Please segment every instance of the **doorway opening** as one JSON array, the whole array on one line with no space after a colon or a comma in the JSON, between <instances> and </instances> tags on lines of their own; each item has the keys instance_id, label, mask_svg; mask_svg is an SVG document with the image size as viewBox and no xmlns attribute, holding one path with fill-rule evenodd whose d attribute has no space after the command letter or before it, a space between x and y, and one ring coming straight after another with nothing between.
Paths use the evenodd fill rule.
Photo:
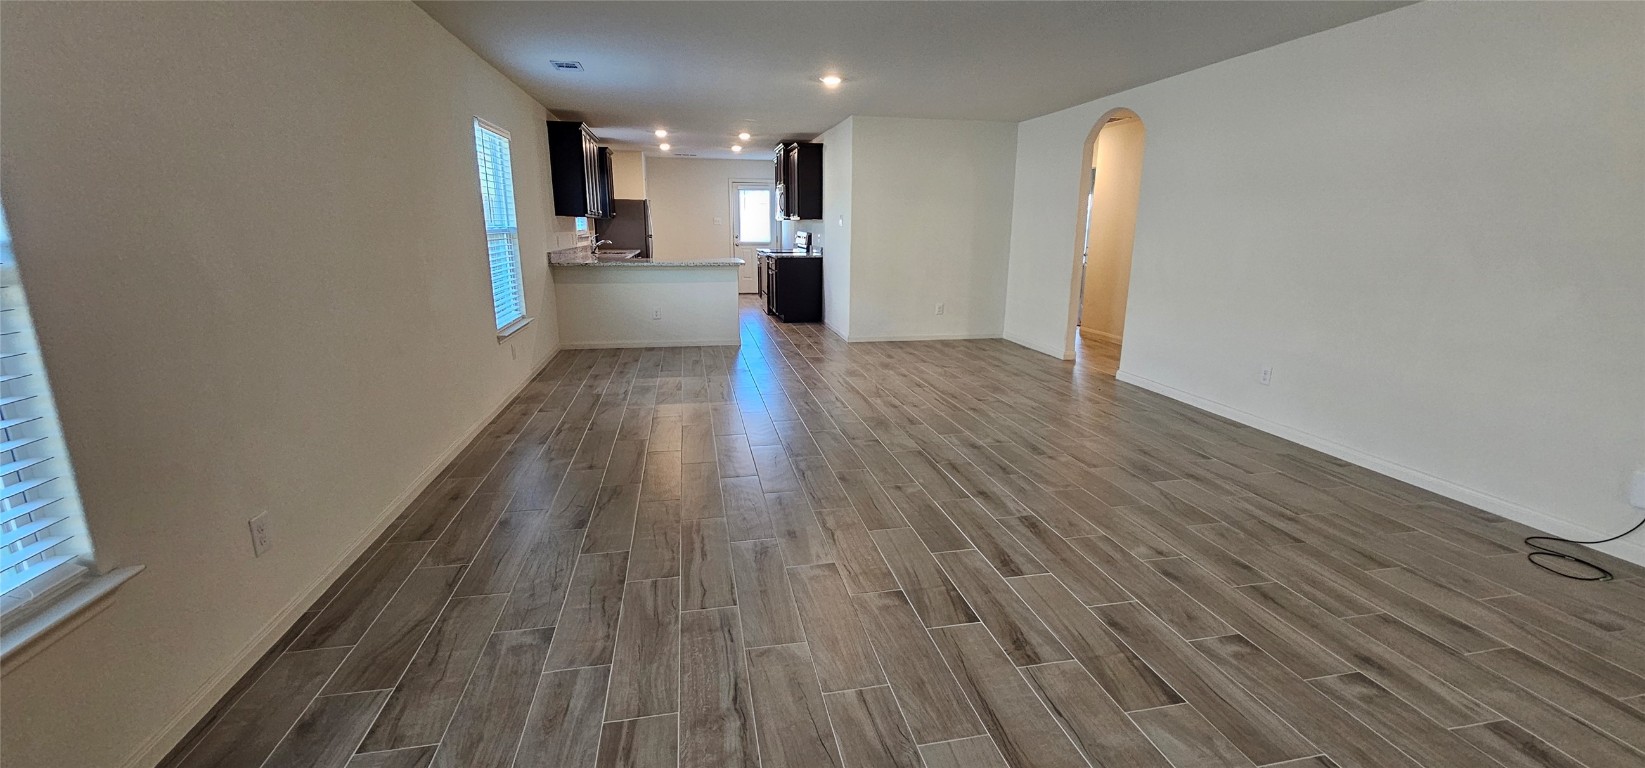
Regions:
<instances>
[{"instance_id":1,"label":"doorway opening","mask_svg":"<svg viewBox=\"0 0 1645 768\"><path fill-rule=\"evenodd\" d=\"M739 181L731 183L732 256L745 260L739 271L739 293L749 294L758 292L756 250L764 248L773 248L776 241L775 195L772 181Z\"/></svg>"},{"instance_id":2,"label":"doorway opening","mask_svg":"<svg viewBox=\"0 0 1645 768\"><path fill-rule=\"evenodd\" d=\"M1122 351L1131 273L1132 254L1139 198L1145 131L1141 118L1128 109L1115 109L1104 115L1093 129L1085 153L1081 230L1076 264L1077 298L1071 312L1075 363L1111 376L1118 371Z\"/></svg>"}]
</instances>

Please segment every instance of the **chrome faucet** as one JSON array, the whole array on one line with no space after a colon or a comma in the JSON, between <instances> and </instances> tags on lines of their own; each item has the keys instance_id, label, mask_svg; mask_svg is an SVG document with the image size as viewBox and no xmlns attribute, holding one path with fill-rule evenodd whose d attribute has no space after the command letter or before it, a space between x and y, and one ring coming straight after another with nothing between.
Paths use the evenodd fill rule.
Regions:
<instances>
[{"instance_id":1,"label":"chrome faucet","mask_svg":"<svg viewBox=\"0 0 1645 768\"><path fill-rule=\"evenodd\" d=\"M602 239L596 241L593 246L593 251L598 252L603 245L610 245L614 244L613 241Z\"/></svg>"}]
</instances>

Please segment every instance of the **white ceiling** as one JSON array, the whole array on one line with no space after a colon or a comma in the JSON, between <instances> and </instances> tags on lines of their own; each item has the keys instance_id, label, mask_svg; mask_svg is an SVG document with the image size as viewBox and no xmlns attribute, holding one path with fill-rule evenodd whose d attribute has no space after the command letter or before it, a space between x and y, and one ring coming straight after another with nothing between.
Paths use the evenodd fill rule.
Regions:
<instances>
[{"instance_id":1,"label":"white ceiling","mask_svg":"<svg viewBox=\"0 0 1645 768\"><path fill-rule=\"evenodd\" d=\"M459 2L421 0L417 5L560 117L584 120L608 145L658 154L653 129L665 126L675 153L735 158L729 148L742 129L754 135L742 157L770 159L770 147L783 138L811 138L851 115L1022 121L1406 5L1402 2L1199 2L1188 0L1137 2ZM817 80L824 72L837 72L847 80L838 90L828 91ZM581 61L583 72L556 72L549 60Z\"/></svg>"}]
</instances>

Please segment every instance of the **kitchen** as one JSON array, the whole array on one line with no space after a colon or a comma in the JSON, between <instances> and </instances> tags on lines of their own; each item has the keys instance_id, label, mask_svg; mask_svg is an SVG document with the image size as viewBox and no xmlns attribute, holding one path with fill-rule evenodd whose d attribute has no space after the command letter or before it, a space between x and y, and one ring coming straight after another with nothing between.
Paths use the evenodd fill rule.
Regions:
<instances>
[{"instance_id":1,"label":"kitchen","mask_svg":"<svg viewBox=\"0 0 1645 768\"><path fill-rule=\"evenodd\" d=\"M752 135L744 130L728 141L730 157L715 157L701 151L673 152L666 127L654 129L655 146L640 151L602 140L587 124L553 119L547 125L554 214L577 222L568 246L549 252L562 342L569 347L717 345L736 344L739 297L756 295L769 314L784 322L819 322L822 318L822 249L812 231L822 227L822 144L787 140L774 147L771 161L743 159Z\"/></svg>"}]
</instances>

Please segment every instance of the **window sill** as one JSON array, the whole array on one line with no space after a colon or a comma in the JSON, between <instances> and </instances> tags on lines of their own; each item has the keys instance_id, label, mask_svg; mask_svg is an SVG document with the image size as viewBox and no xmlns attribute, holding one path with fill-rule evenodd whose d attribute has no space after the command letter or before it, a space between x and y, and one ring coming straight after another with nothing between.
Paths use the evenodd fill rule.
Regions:
<instances>
[{"instance_id":1,"label":"window sill","mask_svg":"<svg viewBox=\"0 0 1645 768\"><path fill-rule=\"evenodd\" d=\"M517 332L533 322L534 318L530 317L524 317L520 319L512 322L497 331L497 337L498 343L501 343Z\"/></svg>"},{"instance_id":2,"label":"window sill","mask_svg":"<svg viewBox=\"0 0 1645 768\"><path fill-rule=\"evenodd\" d=\"M62 593L46 598L50 602L37 611L28 613L21 622L8 621L0 631L0 676L8 674L27 660L106 608L113 593L141 570L143 566L131 566L113 570L106 574L84 578L64 589Z\"/></svg>"}]
</instances>

